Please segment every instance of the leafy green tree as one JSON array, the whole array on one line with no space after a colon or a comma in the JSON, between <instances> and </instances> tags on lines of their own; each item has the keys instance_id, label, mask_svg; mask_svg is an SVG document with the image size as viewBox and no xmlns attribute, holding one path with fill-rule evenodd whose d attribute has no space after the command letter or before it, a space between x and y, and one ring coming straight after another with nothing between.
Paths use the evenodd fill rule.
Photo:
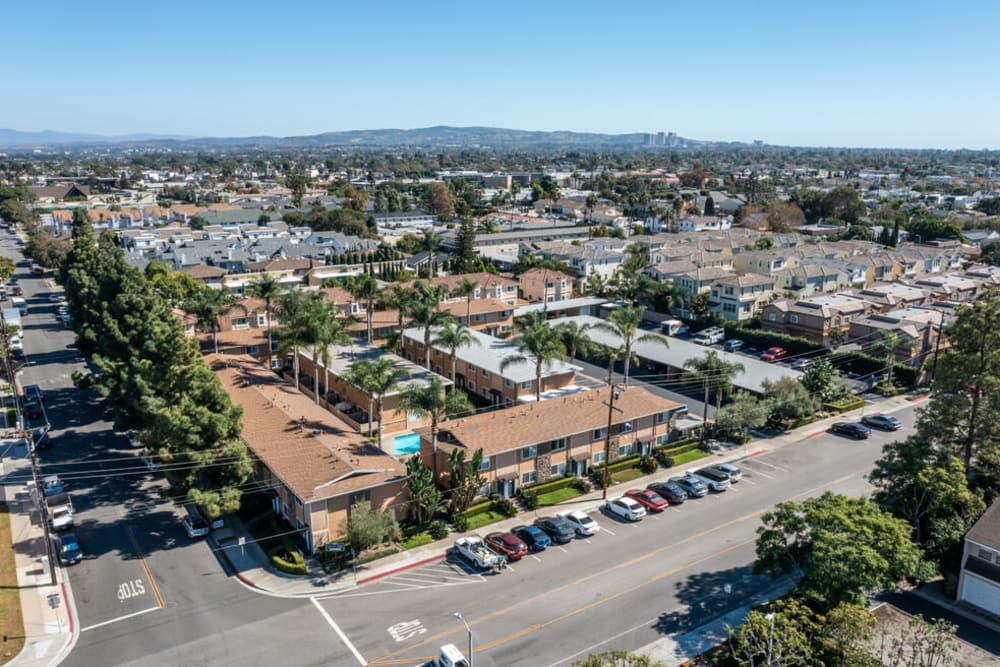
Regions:
<instances>
[{"instance_id":1,"label":"leafy green tree","mask_svg":"<svg viewBox=\"0 0 1000 667\"><path fill-rule=\"evenodd\" d=\"M602 297L606 295L607 286L604 280L596 271L592 271L587 277L584 289L587 296Z\"/></svg>"},{"instance_id":2,"label":"leafy green tree","mask_svg":"<svg viewBox=\"0 0 1000 667\"><path fill-rule=\"evenodd\" d=\"M730 653L738 665L752 667L760 664L769 667L813 665L814 650L812 637L817 631L819 622L815 615L805 604L794 598L786 598L769 605L771 611L753 610L748 613L743 622L737 629L728 628Z\"/></svg>"},{"instance_id":3,"label":"leafy green tree","mask_svg":"<svg viewBox=\"0 0 1000 667\"><path fill-rule=\"evenodd\" d=\"M431 443L433 471L435 482L438 478L437 461L437 452L439 424L443 420L473 413L474 409L467 396L461 391L448 392L441 378L435 375L430 375L425 384L412 384L404 388L400 395L400 408L421 418L431 418Z\"/></svg>"},{"instance_id":4,"label":"leafy green tree","mask_svg":"<svg viewBox=\"0 0 1000 667\"><path fill-rule=\"evenodd\" d=\"M895 332L887 330L879 330L873 347L875 352L883 357L885 361L887 374L885 382L887 386L892 387L892 374L896 359L897 350L900 348L901 341Z\"/></svg>"},{"instance_id":5,"label":"leafy green tree","mask_svg":"<svg viewBox=\"0 0 1000 667\"><path fill-rule=\"evenodd\" d=\"M345 381L359 388L369 396L369 404L368 408L369 420L368 436L371 437L376 414L372 408L377 406L378 425L378 442L380 449L382 444L383 420L383 401L386 394L398 389L399 383L408 378L410 374L395 364L392 359L382 356L373 360L363 359L355 362L344 377Z\"/></svg>"},{"instance_id":6,"label":"leafy green tree","mask_svg":"<svg viewBox=\"0 0 1000 667\"><path fill-rule=\"evenodd\" d=\"M595 323L592 327L619 338L622 351L624 384L628 385L630 365L634 357L634 348L637 343L651 343L669 347L665 337L649 333L640 333L639 325L641 324L643 309L637 306L622 306L612 310L606 321Z\"/></svg>"},{"instance_id":7,"label":"leafy green tree","mask_svg":"<svg viewBox=\"0 0 1000 667\"><path fill-rule=\"evenodd\" d=\"M263 300L265 305L265 314L267 321L268 369L273 368L273 345L272 320L275 313L275 304L285 290L284 286L275 278L269 274L265 275L253 283L247 288L247 292L252 296Z\"/></svg>"},{"instance_id":8,"label":"leafy green tree","mask_svg":"<svg viewBox=\"0 0 1000 667\"><path fill-rule=\"evenodd\" d=\"M772 415L778 419L785 421L796 420L812 414L819 409L819 402L812 396L801 382L786 376L773 381L765 379L762 383L765 399L771 407Z\"/></svg>"},{"instance_id":9,"label":"leafy green tree","mask_svg":"<svg viewBox=\"0 0 1000 667\"><path fill-rule=\"evenodd\" d=\"M880 665L887 667L945 667L956 664L958 645L956 638L957 627L943 619L937 619L932 622L926 622L920 614L911 618L902 631L886 637L893 629L883 628L882 633L883 641L876 641L880 651Z\"/></svg>"},{"instance_id":10,"label":"leafy green tree","mask_svg":"<svg viewBox=\"0 0 1000 667\"><path fill-rule=\"evenodd\" d=\"M414 524L418 526L425 526L431 521L437 512L443 510L445 505L444 496L435 484L432 472L422 461L419 455L415 454L406 462L407 474L407 485L410 497L410 516Z\"/></svg>"},{"instance_id":11,"label":"leafy green tree","mask_svg":"<svg viewBox=\"0 0 1000 667\"><path fill-rule=\"evenodd\" d=\"M327 302L324 292L311 292L306 294L299 324L304 335L303 341L311 348L314 372L314 400L318 404L320 399L319 366L322 361L324 367L326 380L323 395L329 394L329 369L331 358L330 345L347 344L351 341L346 328L346 323L338 305Z\"/></svg>"},{"instance_id":12,"label":"leafy green tree","mask_svg":"<svg viewBox=\"0 0 1000 667\"><path fill-rule=\"evenodd\" d=\"M750 392L737 392L731 402L717 410L715 417L715 428L721 432L739 433L745 438L748 431L763 426L767 421L771 409L766 402L760 400Z\"/></svg>"},{"instance_id":13,"label":"leafy green tree","mask_svg":"<svg viewBox=\"0 0 1000 667\"><path fill-rule=\"evenodd\" d=\"M145 275L154 290L170 304L179 306L186 300L191 299L203 289L205 285L190 275L180 271L174 271L166 264L155 260L148 263L144 271Z\"/></svg>"},{"instance_id":14,"label":"leafy green tree","mask_svg":"<svg viewBox=\"0 0 1000 667\"><path fill-rule=\"evenodd\" d=\"M724 360L713 350L708 350L703 357L691 358L684 362L684 368L689 369L693 378L702 383L704 394L703 402L704 406L703 423L708 424L707 414L710 392L714 391L716 395L716 410L720 409L723 395L732 390L732 380L736 375L745 371L744 366L737 362L728 362Z\"/></svg>"},{"instance_id":15,"label":"leafy green tree","mask_svg":"<svg viewBox=\"0 0 1000 667\"><path fill-rule=\"evenodd\" d=\"M457 351L462 348L480 344L470 328L462 324L451 321L445 321L438 329L431 342L432 345L442 347L448 351L450 362L450 379L454 385L456 377Z\"/></svg>"},{"instance_id":16,"label":"leafy green tree","mask_svg":"<svg viewBox=\"0 0 1000 667\"><path fill-rule=\"evenodd\" d=\"M848 186L838 186L824 195L822 205L823 217L841 220L850 224L856 223L868 210L856 190Z\"/></svg>"},{"instance_id":17,"label":"leafy green tree","mask_svg":"<svg viewBox=\"0 0 1000 667\"><path fill-rule=\"evenodd\" d=\"M428 211L435 215L440 219L450 220L454 216L455 210L455 199L450 189L443 182L435 181L427 184L424 195L426 204Z\"/></svg>"},{"instance_id":18,"label":"leafy green tree","mask_svg":"<svg viewBox=\"0 0 1000 667\"><path fill-rule=\"evenodd\" d=\"M792 573L800 575L798 590L814 596L832 606L840 602L859 602L867 590L893 588L898 580L915 572L920 558L919 550L910 539L910 525L862 498L851 498L826 492L821 496L808 499L801 503L789 502L778 503L773 511L765 513L757 533L755 574L767 573L774 577Z\"/></svg>"},{"instance_id":19,"label":"leafy green tree","mask_svg":"<svg viewBox=\"0 0 1000 667\"><path fill-rule=\"evenodd\" d=\"M0 281L7 282L13 275L16 269L16 264L10 257L0 257Z\"/></svg>"},{"instance_id":20,"label":"leafy green tree","mask_svg":"<svg viewBox=\"0 0 1000 667\"><path fill-rule=\"evenodd\" d=\"M382 512L373 508L369 500L363 500L352 505L349 511L349 518L342 521L339 527L342 534L346 534L353 549L360 552L385 543L391 542L399 536L400 532L398 522L393 512Z\"/></svg>"},{"instance_id":21,"label":"leafy green tree","mask_svg":"<svg viewBox=\"0 0 1000 667\"><path fill-rule=\"evenodd\" d=\"M535 362L536 401L540 401L543 369L551 366L557 361L565 357L566 351L560 339L560 334L553 328L548 325L546 314L541 311L533 311L529 317L518 321L516 325L518 333L512 341L520 353L505 356L501 361L500 368L502 372L512 365Z\"/></svg>"},{"instance_id":22,"label":"leafy green tree","mask_svg":"<svg viewBox=\"0 0 1000 667\"><path fill-rule=\"evenodd\" d=\"M423 329L424 335L425 367L431 371L431 341L433 330L452 319L450 313L439 309L440 304L447 296L447 288L442 285L433 286L419 281L413 285L413 298L408 305L407 314L411 319L413 325Z\"/></svg>"},{"instance_id":23,"label":"leafy green tree","mask_svg":"<svg viewBox=\"0 0 1000 667\"><path fill-rule=\"evenodd\" d=\"M573 661L573 667L666 667L662 662L654 661L648 656L631 653L621 650L616 650L595 654L590 654L585 658Z\"/></svg>"},{"instance_id":24,"label":"leafy green tree","mask_svg":"<svg viewBox=\"0 0 1000 667\"><path fill-rule=\"evenodd\" d=\"M474 296L479 287L478 282L463 276L461 283L456 290L456 294L466 299L467 303L466 325L471 327L472 323L471 316L471 303Z\"/></svg>"},{"instance_id":25,"label":"leafy green tree","mask_svg":"<svg viewBox=\"0 0 1000 667\"><path fill-rule=\"evenodd\" d=\"M381 294L381 290L375 277L366 273L348 277L346 287L354 298L365 303L366 315L366 333L368 345L373 342L373 319L376 301Z\"/></svg>"},{"instance_id":26,"label":"leafy green tree","mask_svg":"<svg viewBox=\"0 0 1000 667\"><path fill-rule=\"evenodd\" d=\"M585 354L591 344L589 337L586 334L591 325L587 324L579 324L575 321L571 320L560 324L555 327L562 343L568 354L568 360L571 364L575 362L578 352Z\"/></svg>"},{"instance_id":27,"label":"leafy green tree","mask_svg":"<svg viewBox=\"0 0 1000 667\"><path fill-rule=\"evenodd\" d=\"M465 449L455 448L449 454L447 461L449 472L449 489L452 514L464 512L470 505L487 481L480 473L483 457L483 449L478 449L467 459Z\"/></svg>"},{"instance_id":28,"label":"leafy green tree","mask_svg":"<svg viewBox=\"0 0 1000 667\"><path fill-rule=\"evenodd\" d=\"M799 380L810 394L817 397L821 400L825 400L832 397L831 395L834 384L835 370L829 360L824 358L820 358L813 361L803 374Z\"/></svg>"},{"instance_id":29,"label":"leafy green tree","mask_svg":"<svg viewBox=\"0 0 1000 667\"><path fill-rule=\"evenodd\" d=\"M183 302L182 307L185 311L196 318L197 325L202 328L209 328L212 333L215 354L219 352L218 342L219 320L233 311L238 311L246 314L246 307L236 301L235 296L225 290L206 287L190 298Z\"/></svg>"}]
</instances>

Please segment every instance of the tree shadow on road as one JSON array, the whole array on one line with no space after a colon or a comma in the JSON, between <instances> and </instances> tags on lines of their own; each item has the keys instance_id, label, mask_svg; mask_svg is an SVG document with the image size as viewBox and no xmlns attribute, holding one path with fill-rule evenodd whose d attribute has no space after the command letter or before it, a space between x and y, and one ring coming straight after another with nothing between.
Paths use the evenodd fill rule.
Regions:
<instances>
[{"instance_id":1,"label":"tree shadow on road","mask_svg":"<svg viewBox=\"0 0 1000 667\"><path fill-rule=\"evenodd\" d=\"M661 614L654 627L659 632L666 635L675 635L693 630L749 603L751 597L773 586L773 580L766 576L753 576L751 564L743 566L695 574L676 584L675 594L681 605L677 609Z\"/></svg>"}]
</instances>

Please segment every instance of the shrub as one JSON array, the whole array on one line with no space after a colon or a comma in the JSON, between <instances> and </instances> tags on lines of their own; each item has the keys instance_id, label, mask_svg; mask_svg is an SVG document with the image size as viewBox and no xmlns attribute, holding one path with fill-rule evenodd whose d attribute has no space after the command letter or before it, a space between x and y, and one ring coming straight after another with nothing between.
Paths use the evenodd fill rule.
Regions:
<instances>
[{"instance_id":1,"label":"shrub","mask_svg":"<svg viewBox=\"0 0 1000 667\"><path fill-rule=\"evenodd\" d=\"M487 501L480 502L470 506L463 512L468 518L477 514L490 511L494 508L495 501L491 500L485 500Z\"/></svg>"},{"instance_id":2,"label":"shrub","mask_svg":"<svg viewBox=\"0 0 1000 667\"><path fill-rule=\"evenodd\" d=\"M658 467L657 460L652 456L644 456L640 458L637 466L639 470L648 475L654 473Z\"/></svg>"},{"instance_id":3,"label":"shrub","mask_svg":"<svg viewBox=\"0 0 1000 667\"><path fill-rule=\"evenodd\" d=\"M469 517L464 513L456 513L452 516L451 521L453 526L457 532L466 532L469 528Z\"/></svg>"},{"instance_id":4,"label":"shrub","mask_svg":"<svg viewBox=\"0 0 1000 667\"><path fill-rule=\"evenodd\" d=\"M297 575L305 575L307 572L304 555L297 549L286 543L271 550L268 554L272 564L279 570L288 574Z\"/></svg>"},{"instance_id":5,"label":"shrub","mask_svg":"<svg viewBox=\"0 0 1000 667\"><path fill-rule=\"evenodd\" d=\"M440 540L446 538L449 532L446 522L436 520L431 523L427 531L434 540Z\"/></svg>"},{"instance_id":6,"label":"shrub","mask_svg":"<svg viewBox=\"0 0 1000 667\"><path fill-rule=\"evenodd\" d=\"M851 352L849 353L836 353L830 356L831 363L845 373L852 372L864 376L885 373L886 369L885 359L864 353ZM912 387L917 383L918 369L908 365L896 363L893 366L893 380L907 387Z\"/></svg>"},{"instance_id":7,"label":"shrub","mask_svg":"<svg viewBox=\"0 0 1000 667\"><path fill-rule=\"evenodd\" d=\"M527 485L521 488L524 490L530 490L538 494L544 493L550 491L571 486L575 478L570 476L564 476L543 482Z\"/></svg>"},{"instance_id":8,"label":"shrub","mask_svg":"<svg viewBox=\"0 0 1000 667\"><path fill-rule=\"evenodd\" d=\"M508 498L498 498L494 504L494 509L508 518L516 515L518 511L514 503Z\"/></svg>"},{"instance_id":9,"label":"shrub","mask_svg":"<svg viewBox=\"0 0 1000 667\"><path fill-rule=\"evenodd\" d=\"M417 532L402 541L401 546L405 549L410 549L426 545L432 542L433 540L432 536L427 532Z\"/></svg>"},{"instance_id":10,"label":"shrub","mask_svg":"<svg viewBox=\"0 0 1000 667\"><path fill-rule=\"evenodd\" d=\"M577 489L581 494L589 493L592 489L592 485L585 479L580 477L573 477L573 488Z\"/></svg>"},{"instance_id":11,"label":"shrub","mask_svg":"<svg viewBox=\"0 0 1000 667\"><path fill-rule=\"evenodd\" d=\"M373 553L369 553L362 557L359 557L356 561L356 565L362 565L379 559L391 555L398 553L403 549L397 546L391 546Z\"/></svg>"},{"instance_id":12,"label":"shrub","mask_svg":"<svg viewBox=\"0 0 1000 667\"><path fill-rule=\"evenodd\" d=\"M528 489L522 489L521 494L522 501L528 510L535 510L538 506L538 495L534 490Z\"/></svg>"},{"instance_id":13,"label":"shrub","mask_svg":"<svg viewBox=\"0 0 1000 667\"><path fill-rule=\"evenodd\" d=\"M824 408L829 411L841 413L860 408L864 406L864 401L860 397L851 396L824 403Z\"/></svg>"}]
</instances>

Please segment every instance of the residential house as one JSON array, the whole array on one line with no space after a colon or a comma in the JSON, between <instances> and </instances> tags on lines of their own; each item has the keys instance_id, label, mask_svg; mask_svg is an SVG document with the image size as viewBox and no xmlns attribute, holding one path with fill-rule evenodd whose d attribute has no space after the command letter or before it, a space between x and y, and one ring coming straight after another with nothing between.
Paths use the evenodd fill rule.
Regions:
<instances>
[{"instance_id":1,"label":"residential house","mask_svg":"<svg viewBox=\"0 0 1000 667\"><path fill-rule=\"evenodd\" d=\"M518 290L521 298L534 303L547 303L565 301L572 298L575 279L562 272L544 268L533 268L525 272L518 277Z\"/></svg>"},{"instance_id":2,"label":"residential house","mask_svg":"<svg viewBox=\"0 0 1000 667\"><path fill-rule=\"evenodd\" d=\"M882 313L874 313L853 319L850 323L849 342L857 343L866 349L877 348L882 339L879 332L884 331L894 334L898 343L894 358L900 363L920 366L937 347L946 316L944 312L928 308L906 307Z\"/></svg>"},{"instance_id":3,"label":"residential house","mask_svg":"<svg viewBox=\"0 0 1000 667\"><path fill-rule=\"evenodd\" d=\"M761 318L761 325L764 330L777 332L807 338L825 346L831 346L848 340L851 320L874 312L875 307L864 300L846 295L836 294L834 295L823 295L797 300L780 299L764 306Z\"/></svg>"},{"instance_id":4,"label":"residential house","mask_svg":"<svg viewBox=\"0 0 1000 667\"><path fill-rule=\"evenodd\" d=\"M456 321L469 327L474 330L483 332L493 337L508 338L512 334L514 322L514 306L507 301L495 298L480 298L469 301L465 299L449 301L441 304L441 309L450 313Z\"/></svg>"},{"instance_id":5,"label":"residential house","mask_svg":"<svg viewBox=\"0 0 1000 667\"><path fill-rule=\"evenodd\" d=\"M865 300L876 307L878 312L885 313L902 308L923 306L932 300L930 292L921 288L903 283L878 283L864 289L847 292L853 296Z\"/></svg>"},{"instance_id":6,"label":"residential house","mask_svg":"<svg viewBox=\"0 0 1000 667\"><path fill-rule=\"evenodd\" d=\"M951 274L933 276L929 275L915 280L910 284L929 291L936 299L966 302L973 300L981 291L982 283L972 278Z\"/></svg>"},{"instance_id":7,"label":"residential house","mask_svg":"<svg viewBox=\"0 0 1000 667\"><path fill-rule=\"evenodd\" d=\"M850 286L850 275L841 268L828 266L823 263L810 263L778 270L772 274L775 279L775 290L798 295L802 297L807 297L817 294L837 292Z\"/></svg>"},{"instance_id":8,"label":"residential house","mask_svg":"<svg viewBox=\"0 0 1000 667\"><path fill-rule=\"evenodd\" d=\"M747 321L758 315L762 307L772 299L774 294L775 281L774 277L757 274L746 274L740 276L732 275L716 280L711 286L709 306L713 314L728 321Z\"/></svg>"},{"instance_id":9,"label":"residential house","mask_svg":"<svg viewBox=\"0 0 1000 667\"><path fill-rule=\"evenodd\" d=\"M1000 617L1000 499L996 499L982 516L965 535L962 562L957 591L957 600L995 617Z\"/></svg>"},{"instance_id":10,"label":"residential house","mask_svg":"<svg viewBox=\"0 0 1000 667\"><path fill-rule=\"evenodd\" d=\"M439 471L446 469L447 456L454 450L464 451L468 460L478 449L484 453L480 473L486 480L489 492L504 497L514 497L523 486L565 475L582 476L605 463L630 454L648 452L654 443L665 442L681 405L634 385L619 391L612 416L610 446L607 447L608 412L605 405L607 392L592 390L536 403L503 409L441 423L437 454ZM430 467L432 456L429 428L418 429L421 439L421 456Z\"/></svg>"},{"instance_id":11,"label":"residential house","mask_svg":"<svg viewBox=\"0 0 1000 667\"><path fill-rule=\"evenodd\" d=\"M674 284L678 286L682 294L689 298L704 293L710 293L714 282L733 276L733 272L722 268L711 268L697 269L678 274L674 279Z\"/></svg>"},{"instance_id":12,"label":"residential house","mask_svg":"<svg viewBox=\"0 0 1000 667\"><path fill-rule=\"evenodd\" d=\"M462 283L467 280L475 283L476 288L472 295L473 299L495 298L507 301L512 305L517 301L519 282L514 279L484 272L477 273L457 274L436 277L429 279L412 280L399 283L402 287L412 288L416 282L420 282L431 285L433 287L442 286L446 287L450 298L465 300L464 296L460 295L459 290Z\"/></svg>"},{"instance_id":13,"label":"residential house","mask_svg":"<svg viewBox=\"0 0 1000 667\"><path fill-rule=\"evenodd\" d=\"M733 220L731 216L687 216L678 220L676 229L680 232L722 231L731 229Z\"/></svg>"}]
</instances>

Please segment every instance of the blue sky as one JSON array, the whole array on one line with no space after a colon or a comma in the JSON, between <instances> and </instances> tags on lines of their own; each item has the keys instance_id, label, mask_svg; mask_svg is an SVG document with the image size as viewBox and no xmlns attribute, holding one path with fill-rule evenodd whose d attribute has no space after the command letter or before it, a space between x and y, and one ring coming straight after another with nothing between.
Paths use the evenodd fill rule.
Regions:
<instances>
[{"instance_id":1,"label":"blue sky","mask_svg":"<svg viewBox=\"0 0 1000 667\"><path fill-rule=\"evenodd\" d=\"M684 137L799 145L1000 148L1000 91L996 39L1000 5L996 0L931 2L677 2L501 2L272 2L208 0L155 3L102 0L95 2L13 2L4 9L5 93L0 99L0 127L120 134L151 132L203 136L290 135L339 130L440 125L481 125L528 129L612 132L674 131Z\"/></svg>"}]
</instances>

